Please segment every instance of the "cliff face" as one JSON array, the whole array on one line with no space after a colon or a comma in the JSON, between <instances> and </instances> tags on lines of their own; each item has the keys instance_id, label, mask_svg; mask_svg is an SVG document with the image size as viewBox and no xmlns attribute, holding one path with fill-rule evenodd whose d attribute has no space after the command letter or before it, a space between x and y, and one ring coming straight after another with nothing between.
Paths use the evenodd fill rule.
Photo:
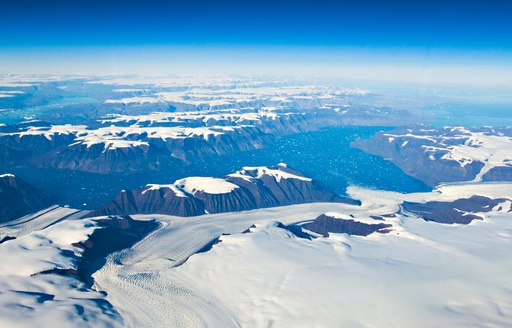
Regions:
<instances>
[{"instance_id":1,"label":"cliff face","mask_svg":"<svg viewBox=\"0 0 512 328\"><path fill-rule=\"evenodd\" d=\"M268 207L313 202L343 202L353 204L359 204L354 200L341 197L325 189L312 180L288 168L283 163L275 167L248 167L220 179L216 178L194 177L179 180L169 185L148 185L142 188L130 191L123 191L119 193L114 201L103 206L95 211L94 215L130 214L141 213L156 213L183 216L193 216L208 213L216 213L247 210Z\"/></svg>"},{"instance_id":2,"label":"cliff face","mask_svg":"<svg viewBox=\"0 0 512 328\"><path fill-rule=\"evenodd\" d=\"M468 181L474 179L476 175L482 168L484 164L480 162L476 162L463 166L454 161L443 159L441 153L431 156L425 152L423 146L433 146L434 143L422 140L411 140L403 147L401 146L405 140L390 143L384 135L378 135L370 140L358 140L353 143L353 146L371 154L379 156L389 160L407 174L416 178L424 182L431 187L443 182Z\"/></svg>"},{"instance_id":3,"label":"cliff face","mask_svg":"<svg viewBox=\"0 0 512 328\"><path fill-rule=\"evenodd\" d=\"M162 167L179 166L197 160L203 160L215 156L264 148L274 140L274 136L266 133L253 126L231 127L197 127L193 128L175 127L104 127L96 129L90 129L84 126L61 125L55 126L29 127L21 132L12 132L0 133L0 166L27 166L66 169L105 174L131 172L140 172L146 170L156 170Z\"/></svg>"},{"instance_id":4,"label":"cliff face","mask_svg":"<svg viewBox=\"0 0 512 328\"><path fill-rule=\"evenodd\" d=\"M16 176L9 174L0 175L0 223L4 223L30 213L32 213L52 205L52 198L39 190L31 186Z\"/></svg>"},{"instance_id":5,"label":"cliff face","mask_svg":"<svg viewBox=\"0 0 512 328\"><path fill-rule=\"evenodd\" d=\"M356 140L352 145L366 152L385 158L392 162L406 173L432 186L443 182L474 181L512 181L512 137L511 139L512 129L506 128L500 130L491 128L471 129L456 127L447 127L439 129L425 129L421 128L403 129L380 133L368 140Z\"/></svg>"},{"instance_id":6,"label":"cliff face","mask_svg":"<svg viewBox=\"0 0 512 328\"><path fill-rule=\"evenodd\" d=\"M391 117L392 110L372 107L351 108L324 107L313 101L300 100L302 105L315 107L304 110L299 106L286 107L284 103L271 108L239 107L228 109L211 109L207 111L177 112L154 112L150 114L131 115L123 110L124 115L110 113L101 119L93 121L78 120L88 125L61 124L57 125L40 121L33 121L0 128L0 167L36 167L65 169L104 174L112 174L128 172L132 173L171 167L178 168L197 161L203 161L216 156L266 148L278 138L286 135L314 130L324 127L352 124L369 124L377 120L383 124L383 119ZM73 120L64 123L77 122Z\"/></svg>"},{"instance_id":7,"label":"cliff face","mask_svg":"<svg viewBox=\"0 0 512 328\"><path fill-rule=\"evenodd\" d=\"M173 186L157 185L149 185L143 188L130 191L121 191L113 201L96 210L94 216L105 215L111 215L115 213L150 213L171 214L185 216L191 216L200 215L205 213L205 208L203 203L195 198L187 196L183 197Z\"/></svg>"}]
</instances>

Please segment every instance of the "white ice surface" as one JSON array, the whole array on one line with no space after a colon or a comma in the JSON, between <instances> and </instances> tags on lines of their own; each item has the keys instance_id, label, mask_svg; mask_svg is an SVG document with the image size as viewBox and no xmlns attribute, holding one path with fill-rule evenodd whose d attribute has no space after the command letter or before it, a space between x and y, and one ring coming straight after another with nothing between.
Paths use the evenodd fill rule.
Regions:
<instances>
[{"instance_id":1,"label":"white ice surface","mask_svg":"<svg viewBox=\"0 0 512 328\"><path fill-rule=\"evenodd\" d=\"M239 188L238 186L221 178L205 177L188 177L183 179L177 180L174 185L190 194L194 194L199 191L210 194L226 194L231 192L234 190Z\"/></svg>"},{"instance_id":2,"label":"white ice surface","mask_svg":"<svg viewBox=\"0 0 512 328\"><path fill-rule=\"evenodd\" d=\"M320 203L289 206L235 213L227 213L188 218L181 218L162 215L139 215L137 219L159 219L164 226L131 249L111 256L106 266L95 274L97 287L108 292L108 299L120 311L128 326L179 327L199 326L286 327L397 327L482 326L507 327L512 319L512 303L510 281L512 266L512 214L501 212L482 213L484 220L465 225L442 225L399 214L395 217L385 217L385 222L393 225L390 234L374 234L364 237L333 234L328 238L309 240L297 238L275 225L275 221L289 223L310 220L328 211L363 218L397 212L402 200L417 201L453 199L458 190L463 196L477 194L510 197L511 184L442 186L432 193L404 194L351 187L348 193L364 201L361 207L342 204ZM206 253L194 254L219 236L221 241ZM239 233L255 224L250 233Z\"/></svg>"},{"instance_id":3,"label":"white ice surface","mask_svg":"<svg viewBox=\"0 0 512 328\"><path fill-rule=\"evenodd\" d=\"M14 132L4 133L1 135L9 135L21 137L42 135L49 140L53 140L58 135L71 135L75 137L74 142L68 146L84 145L89 148L94 145L103 145L104 151L122 148L137 147L148 147L150 142L139 140L143 138L168 140L166 139L179 139L196 138L206 140L228 133L237 132L240 126L221 126L199 127L140 127L136 125L127 127L111 126L94 129L89 129L85 126L81 125L53 125L50 127L38 127L32 126L20 132Z\"/></svg>"},{"instance_id":4,"label":"white ice surface","mask_svg":"<svg viewBox=\"0 0 512 328\"><path fill-rule=\"evenodd\" d=\"M263 166L257 167L243 167L243 169L234 173L228 175L228 176L242 178L247 180L251 180L255 174L255 178L259 179L264 176L270 176L274 178L278 183L283 179L294 179L306 181L311 181L311 179L309 178L287 172L279 169L279 166L283 166L286 167L286 165L282 163L278 165L278 168L271 168Z\"/></svg>"},{"instance_id":5,"label":"white ice surface","mask_svg":"<svg viewBox=\"0 0 512 328\"><path fill-rule=\"evenodd\" d=\"M149 103L157 103L163 101L159 99L151 97L129 97L131 98L115 99L110 99L105 101L105 103L116 104L127 104L136 103L140 104Z\"/></svg>"},{"instance_id":6,"label":"white ice surface","mask_svg":"<svg viewBox=\"0 0 512 328\"><path fill-rule=\"evenodd\" d=\"M103 294L86 288L78 279L52 274L39 274L43 271L58 268L67 269L76 268L75 259L63 252L69 252L81 255L82 249L71 245L84 240L98 227L92 219L82 219L86 212L55 206L34 214L26 216L9 224L0 225L0 236L13 236L17 238L3 242L0 246L0 327L122 327L122 320L118 314L98 305L106 301Z\"/></svg>"},{"instance_id":7,"label":"white ice surface","mask_svg":"<svg viewBox=\"0 0 512 328\"><path fill-rule=\"evenodd\" d=\"M27 215L15 220L12 220L6 223L0 224L0 239L8 236L18 238L28 233L36 231L42 230L56 223L65 219L68 220L72 220L84 217L90 212L86 211L83 211L55 205L32 214Z\"/></svg>"},{"instance_id":8,"label":"white ice surface","mask_svg":"<svg viewBox=\"0 0 512 328\"><path fill-rule=\"evenodd\" d=\"M142 192L142 194L150 190L154 190L169 189L174 192L174 194L178 197L187 197L187 195L175 185L173 184L148 184Z\"/></svg>"}]
</instances>

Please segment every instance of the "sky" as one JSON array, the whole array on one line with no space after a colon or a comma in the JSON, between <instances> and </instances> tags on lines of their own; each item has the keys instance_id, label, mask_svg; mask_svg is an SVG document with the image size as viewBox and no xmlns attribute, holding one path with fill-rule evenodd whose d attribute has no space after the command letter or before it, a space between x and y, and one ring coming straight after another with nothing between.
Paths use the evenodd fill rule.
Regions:
<instances>
[{"instance_id":1,"label":"sky","mask_svg":"<svg viewBox=\"0 0 512 328\"><path fill-rule=\"evenodd\" d=\"M512 1L485 0L376 1L366 0L352 1L300 0L292 1L268 0L252 1L177 1L18 0L2 2L0 15L0 72L102 74L146 73L215 74L223 73L322 76L405 81L498 83L511 83L512 69Z\"/></svg>"}]
</instances>

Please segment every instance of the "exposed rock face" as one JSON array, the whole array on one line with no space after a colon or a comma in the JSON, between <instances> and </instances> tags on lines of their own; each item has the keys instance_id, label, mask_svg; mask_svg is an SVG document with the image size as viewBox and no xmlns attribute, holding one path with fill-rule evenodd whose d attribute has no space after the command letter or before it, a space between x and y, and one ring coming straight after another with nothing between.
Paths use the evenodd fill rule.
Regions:
<instances>
[{"instance_id":1,"label":"exposed rock face","mask_svg":"<svg viewBox=\"0 0 512 328\"><path fill-rule=\"evenodd\" d=\"M384 223L378 223L377 218L374 224L357 221L355 218L336 217L328 214L322 214L313 221L312 222L301 225L301 227L310 231L323 235L324 237L328 237L329 233L344 233L352 235L366 236L375 232L382 233L387 233L392 226L392 225Z\"/></svg>"},{"instance_id":2,"label":"exposed rock face","mask_svg":"<svg viewBox=\"0 0 512 328\"><path fill-rule=\"evenodd\" d=\"M41 126L37 125L7 132L0 133L0 166L27 166L66 169L106 174L111 173L138 172L146 170L157 170L163 167L178 167L195 160L203 160L215 156L263 148L275 140L275 136L264 132L255 126L211 127L196 127L192 128L176 127L102 127L94 130L85 126L62 125L58 126L52 125Z\"/></svg>"},{"instance_id":3,"label":"exposed rock face","mask_svg":"<svg viewBox=\"0 0 512 328\"><path fill-rule=\"evenodd\" d=\"M182 192L178 190L171 185L167 186L161 185L149 185L143 188L130 191L121 191L112 202L105 205L96 210L94 216L99 215L107 215L117 213L132 213L147 213L174 214L184 216L193 216L200 215L205 213L205 208L204 203L197 199L189 196L183 197L179 196Z\"/></svg>"},{"instance_id":4,"label":"exposed rock face","mask_svg":"<svg viewBox=\"0 0 512 328\"><path fill-rule=\"evenodd\" d=\"M469 198L458 199L452 202L437 202L417 203L405 202L401 205L404 209L415 214L426 221L431 221L439 223L452 224L468 224L475 220L484 220L480 213L495 211L499 211L512 212L512 200L503 198L497 199L492 199L487 197L475 195Z\"/></svg>"},{"instance_id":5,"label":"exposed rock face","mask_svg":"<svg viewBox=\"0 0 512 328\"><path fill-rule=\"evenodd\" d=\"M98 227L103 227L95 230L87 240L78 242L75 246L83 249L82 255L79 259L77 267L77 273L81 280L91 285L93 284L92 274L104 265L108 255L117 251L128 248L144 238L151 232L159 227L159 223L153 220L145 221L137 221L128 216L121 217L112 217L97 220Z\"/></svg>"},{"instance_id":6,"label":"exposed rock face","mask_svg":"<svg viewBox=\"0 0 512 328\"><path fill-rule=\"evenodd\" d=\"M307 110L288 101L277 101L273 107L262 107L263 103L256 101L225 108L223 106L201 110L201 105L190 112L158 112L148 113L144 110L137 115L129 115L132 111L122 111L125 115L120 115L118 110L113 110L100 119L90 121L78 120L81 124L76 126L76 120L67 121L60 125L39 121L33 121L0 128L0 167L7 166L36 167L65 169L104 174L134 172L167 168L179 168L195 161L203 161L216 156L266 148L278 138L290 134L315 130L325 127L353 124L374 124L375 120L383 124L398 113L390 109L373 107L344 107L344 111L334 105L320 106L317 101L309 100L299 102L306 106ZM144 105L159 110L161 101ZM99 106L126 106L120 103Z\"/></svg>"},{"instance_id":7,"label":"exposed rock face","mask_svg":"<svg viewBox=\"0 0 512 328\"><path fill-rule=\"evenodd\" d=\"M352 145L366 152L380 156L391 161L406 173L426 183L432 187L442 182L475 181L512 181L512 128L494 129L490 128L472 129L457 127L447 127L440 129L427 129L423 128L399 129L389 132L379 133L369 140L357 140Z\"/></svg>"},{"instance_id":8,"label":"exposed rock face","mask_svg":"<svg viewBox=\"0 0 512 328\"><path fill-rule=\"evenodd\" d=\"M52 204L52 198L41 191L31 186L16 176L9 174L0 175L0 223L4 223L22 216L45 208Z\"/></svg>"},{"instance_id":9,"label":"exposed rock face","mask_svg":"<svg viewBox=\"0 0 512 328\"><path fill-rule=\"evenodd\" d=\"M512 181L512 166L498 166L491 168L488 172L483 175L482 180L483 181ZM511 156L512 158L512 153Z\"/></svg>"},{"instance_id":10,"label":"exposed rock face","mask_svg":"<svg viewBox=\"0 0 512 328\"><path fill-rule=\"evenodd\" d=\"M185 216L193 216L208 213L216 213L247 210L268 207L311 202L342 202L359 205L358 201L339 196L325 189L312 180L288 168L283 163L274 168L264 167L247 167L221 179L200 177L192 177L179 180L169 185L148 185L142 188L131 191L121 191L114 201L96 210L93 215L129 214L142 213L155 213Z\"/></svg>"}]
</instances>

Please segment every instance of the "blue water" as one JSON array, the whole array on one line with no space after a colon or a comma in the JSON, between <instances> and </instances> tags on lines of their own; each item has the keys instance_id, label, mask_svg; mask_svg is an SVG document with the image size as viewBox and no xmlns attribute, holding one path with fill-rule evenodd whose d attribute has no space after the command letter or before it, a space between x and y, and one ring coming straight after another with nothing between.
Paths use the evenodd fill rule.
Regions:
<instances>
[{"instance_id":1,"label":"blue water","mask_svg":"<svg viewBox=\"0 0 512 328\"><path fill-rule=\"evenodd\" d=\"M405 174L391 163L383 159L350 147L351 142L358 138L369 138L377 132L391 128L371 127L355 127L349 126L293 135L282 138L271 147L266 149L224 156L176 170L170 169L158 171L152 171L131 175L103 175L62 170L40 169L15 169L11 171L36 186L57 196L61 204L66 204L76 208L93 209L111 200L121 189L133 189L149 183L170 183L177 179L189 176L222 176L246 166L271 166L283 162L308 176L313 178L326 187L342 195L346 195L346 186L355 185L378 189L402 192L416 192L432 190L423 183Z\"/></svg>"},{"instance_id":2,"label":"blue water","mask_svg":"<svg viewBox=\"0 0 512 328\"><path fill-rule=\"evenodd\" d=\"M421 113L428 121L431 124L438 127L452 125L458 125L470 127L492 126L497 127L504 127L512 125L512 104L502 103L504 104L480 103L448 103L434 104L424 107Z\"/></svg>"},{"instance_id":3,"label":"blue water","mask_svg":"<svg viewBox=\"0 0 512 328\"><path fill-rule=\"evenodd\" d=\"M378 189L402 192L412 192L427 191L432 190L422 182L405 174L397 167L391 163L381 158L351 147L351 142L359 138L369 138L379 131L392 129L380 127L358 127L348 126L327 129L284 137L272 147L267 149L239 154L234 158L220 158L216 161L207 163L209 167L225 167L229 163L228 171L237 170L243 166L272 165L282 162L310 177L315 179L323 185L340 194L345 194L347 185L355 185ZM205 171L211 170L204 166Z\"/></svg>"},{"instance_id":4,"label":"blue water","mask_svg":"<svg viewBox=\"0 0 512 328\"><path fill-rule=\"evenodd\" d=\"M42 114L62 108L66 106L73 105L87 104L97 102L93 97L80 95L67 95L59 99L51 100L48 104L28 107L20 109L0 109L0 123L7 124L16 124L26 120L39 119Z\"/></svg>"}]
</instances>

